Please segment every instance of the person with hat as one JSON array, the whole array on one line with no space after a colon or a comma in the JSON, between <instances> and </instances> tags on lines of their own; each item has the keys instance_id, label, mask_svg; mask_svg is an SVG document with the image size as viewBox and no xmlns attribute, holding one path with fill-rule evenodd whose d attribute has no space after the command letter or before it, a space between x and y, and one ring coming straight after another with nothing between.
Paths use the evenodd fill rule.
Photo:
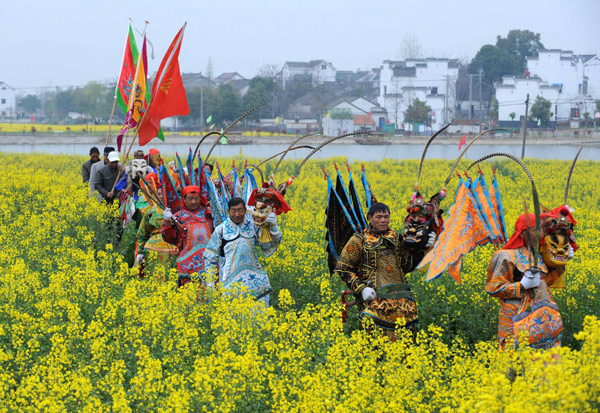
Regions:
<instances>
[{"instance_id":1,"label":"person with hat","mask_svg":"<svg viewBox=\"0 0 600 413\"><path fill-rule=\"evenodd\" d=\"M158 168L161 164L162 160L161 154L159 150L155 148L149 148L149 154L145 157L147 157L148 165L153 169L155 173L158 173Z\"/></svg>"},{"instance_id":2,"label":"person with hat","mask_svg":"<svg viewBox=\"0 0 600 413\"><path fill-rule=\"evenodd\" d=\"M99 156L100 153L97 147L92 147L89 151L90 159L85 162L82 166L82 173L83 183L89 182L92 165L100 161Z\"/></svg>"},{"instance_id":3,"label":"person with hat","mask_svg":"<svg viewBox=\"0 0 600 413\"><path fill-rule=\"evenodd\" d=\"M183 203L182 208L173 214L169 207L164 210L163 217L162 234L164 241L177 246L177 258L176 263L179 275L177 285L182 286L191 281L192 274L196 273L200 276L204 274L203 256L206 245L210 238L212 231L212 224L209 211L209 203L206 190L196 185L188 185L183 188L181 196Z\"/></svg>"},{"instance_id":4,"label":"person with hat","mask_svg":"<svg viewBox=\"0 0 600 413\"><path fill-rule=\"evenodd\" d=\"M96 179L94 189L99 192L102 197L107 203L112 204L118 197L120 191L114 188L117 179L119 174L119 155L117 151L112 151L107 155L108 162L99 169L96 174Z\"/></svg>"},{"instance_id":5,"label":"person with hat","mask_svg":"<svg viewBox=\"0 0 600 413\"><path fill-rule=\"evenodd\" d=\"M116 149L113 147L105 147L103 151L104 158L102 162L97 162L91 165L90 171L89 186L89 191L90 189L89 195L90 197L95 194L96 197L99 203L102 201L102 197L100 193L96 192L95 188L98 178L97 172L105 165L108 163L108 154Z\"/></svg>"},{"instance_id":6,"label":"person with hat","mask_svg":"<svg viewBox=\"0 0 600 413\"><path fill-rule=\"evenodd\" d=\"M518 346L521 332L526 332L528 336L528 345L533 348L550 348L560 346L563 328L562 319L557 305L549 288L561 288L560 283L567 261L571 259L577 247L574 237L566 238L576 223L566 208L558 208L540 215L541 225L540 237L535 240L535 213L523 214L516 220L514 233L502 250L495 252L489 266L485 289L488 294L499 299L498 342L503 349L510 343ZM558 235L563 235L559 241L564 245L559 248L553 242L554 249L548 254L542 253L538 261L538 267L534 266L533 254L535 243L543 245L548 234L551 240L558 241Z\"/></svg>"}]
</instances>

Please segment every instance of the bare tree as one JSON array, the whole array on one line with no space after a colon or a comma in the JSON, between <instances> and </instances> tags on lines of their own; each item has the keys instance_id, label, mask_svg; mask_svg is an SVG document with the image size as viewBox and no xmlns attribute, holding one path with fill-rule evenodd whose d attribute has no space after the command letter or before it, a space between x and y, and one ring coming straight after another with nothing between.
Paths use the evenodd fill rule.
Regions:
<instances>
[{"instance_id":1,"label":"bare tree","mask_svg":"<svg viewBox=\"0 0 600 413\"><path fill-rule=\"evenodd\" d=\"M408 33L401 40L397 53L397 57L403 60L411 58L420 58L424 56L424 50L422 45L419 40L417 35L412 33Z\"/></svg>"},{"instance_id":2,"label":"bare tree","mask_svg":"<svg viewBox=\"0 0 600 413\"><path fill-rule=\"evenodd\" d=\"M265 78L276 78L280 71L278 65L274 64L263 64L263 65L259 67L257 74L258 77Z\"/></svg>"}]
</instances>

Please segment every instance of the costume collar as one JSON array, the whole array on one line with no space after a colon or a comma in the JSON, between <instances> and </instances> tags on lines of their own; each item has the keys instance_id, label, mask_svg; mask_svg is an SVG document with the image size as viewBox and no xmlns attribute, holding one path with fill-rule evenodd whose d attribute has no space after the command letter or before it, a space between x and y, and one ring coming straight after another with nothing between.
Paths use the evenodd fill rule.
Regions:
<instances>
[{"instance_id":1,"label":"costume collar","mask_svg":"<svg viewBox=\"0 0 600 413\"><path fill-rule=\"evenodd\" d=\"M383 241L385 239L392 243L393 245L397 245L397 238L395 232L390 228L384 232L373 230L371 226L370 226L364 230L365 243L372 247L380 245Z\"/></svg>"},{"instance_id":2,"label":"costume collar","mask_svg":"<svg viewBox=\"0 0 600 413\"><path fill-rule=\"evenodd\" d=\"M508 250L504 250L510 254L512 263L514 264L519 271L523 272L528 269L533 265L533 262L530 262L530 257L531 255L526 247L517 247L519 248ZM547 273L548 269L540 254L538 261L538 266L542 272Z\"/></svg>"},{"instance_id":3,"label":"costume collar","mask_svg":"<svg viewBox=\"0 0 600 413\"><path fill-rule=\"evenodd\" d=\"M257 231L257 228L252 218L251 214L247 213L245 216L244 220L241 224L237 225L229 217L224 223L224 228L223 235L224 239L229 240L235 238L239 235L245 238L251 238L255 236Z\"/></svg>"}]
</instances>

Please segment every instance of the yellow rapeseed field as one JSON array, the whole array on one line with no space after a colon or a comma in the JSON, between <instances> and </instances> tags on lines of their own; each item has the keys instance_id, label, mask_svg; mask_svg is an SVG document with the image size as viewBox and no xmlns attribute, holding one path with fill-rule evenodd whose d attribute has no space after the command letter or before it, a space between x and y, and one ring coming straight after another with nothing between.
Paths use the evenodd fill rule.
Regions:
<instances>
[{"instance_id":1,"label":"yellow rapeseed field","mask_svg":"<svg viewBox=\"0 0 600 413\"><path fill-rule=\"evenodd\" d=\"M298 175L286 198L294 210L279 220L285 239L276 254L263 262L275 288L268 310L247 298L210 290L205 296L195 286L177 292L174 273L151 261L146 279L140 279L114 243L109 230L112 211L87 198L87 187L80 182L81 157L0 155L0 406L0 411L270 411L486 411L594 411L600 409L600 253L600 162L578 162L569 201L579 222L576 232L580 247L567 269L567 288L555 294L565 324L564 347L544 352L528 349L499 351L495 341L498 303L484 292L487 265L493 252L490 246L480 248L464 260L462 285L457 285L447 275L426 284L422 273L414 272L409 277L418 300L421 325L415 344L407 337L394 343L369 339L350 321L342 327L340 297L343 283L327 274L324 233L326 187L320 167L333 171L333 159L311 161L297 174L298 162L283 163L276 180ZM385 161L366 164L369 180L378 199L392 207L393 227L400 230L416 175L417 161ZM569 162L528 161L544 204L552 207L561 204ZM510 231L522 208L522 195L528 193L528 183L517 165L495 161ZM426 195L440 189L451 162L426 161L421 186ZM448 210L457 181L452 181L443 207ZM352 164L354 175L359 176L360 164ZM232 162L221 158L220 165Z\"/></svg>"},{"instance_id":2,"label":"yellow rapeseed field","mask_svg":"<svg viewBox=\"0 0 600 413\"><path fill-rule=\"evenodd\" d=\"M32 132L40 134L74 135L91 134L106 134L109 130L109 124L59 124L33 123L28 122L24 123L0 123L0 134L31 134ZM241 136L267 137L276 136L296 136L296 133L271 132L261 131L242 131ZM185 136L202 136L200 129L192 131L180 130L176 135ZM114 123L110 129L113 133L117 131L122 127L122 123L120 124ZM168 136L174 133L166 130L165 135ZM217 131L221 128L212 128Z\"/></svg>"}]
</instances>

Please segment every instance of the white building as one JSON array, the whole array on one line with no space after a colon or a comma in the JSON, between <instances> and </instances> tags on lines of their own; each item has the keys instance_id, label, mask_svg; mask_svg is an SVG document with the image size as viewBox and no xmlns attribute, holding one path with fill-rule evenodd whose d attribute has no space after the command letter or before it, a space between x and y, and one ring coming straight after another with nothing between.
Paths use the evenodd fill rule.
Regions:
<instances>
[{"instance_id":1,"label":"white building","mask_svg":"<svg viewBox=\"0 0 600 413\"><path fill-rule=\"evenodd\" d=\"M4 82L0 81L0 117L14 117L16 108L16 93L15 89Z\"/></svg>"},{"instance_id":2,"label":"white building","mask_svg":"<svg viewBox=\"0 0 600 413\"><path fill-rule=\"evenodd\" d=\"M549 50L540 50L538 56L527 58L528 70L531 76L536 76L551 85L557 85L560 89L557 101L552 101L557 120L566 120L572 117L571 109L579 108L580 116L587 112L593 117L595 110L595 100L600 99L600 59L598 55L576 55L571 51L553 49Z\"/></svg>"},{"instance_id":3,"label":"white building","mask_svg":"<svg viewBox=\"0 0 600 413\"><path fill-rule=\"evenodd\" d=\"M530 99L529 108L530 110L538 95L550 101L553 105L554 110L560 98L560 85L550 85L537 76L529 77L503 76L501 82L495 85L496 91L496 97L499 103L498 121L519 121L521 117L525 115L525 111L526 107L525 103L528 93ZM510 113L515 113L514 119L510 118Z\"/></svg>"},{"instance_id":4,"label":"white building","mask_svg":"<svg viewBox=\"0 0 600 413\"><path fill-rule=\"evenodd\" d=\"M314 86L327 82L335 82L336 78L336 70L332 63L324 60L312 60L308 62L285 62L280 73L283 88L285 89L291 82L310 82Z\"/></svg>"},{"instance_id":5,"label":"white building","mask_svg":"<svg viewBox=\"0 0 600 413\"><path fill-rule=\"evenodd\" d=\"M385 109L370 101L361 97L353 99L344 99L328 105L328 111L322 117L323 134L326 136L336 136L342 133L348 133L363 130L369 130L374 131L382 128L387 122L387 113Z\"/></svg>"},{"instance_id":6,"label":"white building","mask_svg":"<svg viewBox=\"0 0 600 413\"><path fill-rule=\"evenodd\" d=\"M432 111L431 117L433 130L439 128L453 119L456 99L456 84L458 77L459 65L457 59L435 58L425 58L423 59L408 59L404 61L384 61L380 73L380 91L378 101L379 105L386 108L390 121L396 124L396 128L400 129L404 121L404 113L413 100L417 98L431 107ZM408 129L410 125L403 125Z\"/></svg>"}]
</instances>

